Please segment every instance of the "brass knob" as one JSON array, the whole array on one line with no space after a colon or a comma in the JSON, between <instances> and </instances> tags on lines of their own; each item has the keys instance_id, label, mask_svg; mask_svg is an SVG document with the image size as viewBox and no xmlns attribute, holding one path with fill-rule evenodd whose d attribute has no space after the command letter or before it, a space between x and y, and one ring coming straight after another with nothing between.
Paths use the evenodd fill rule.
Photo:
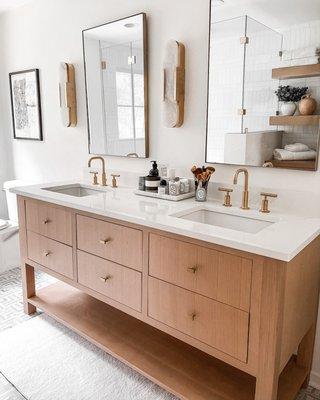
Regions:
<instances>
[{"instance_id":1,"label":"brass knob","mask_svg":"<svg viewBox=\"0 0 320 400\"><path fill-rule=\"evenodd\" d=\"M90 171L90 174L93 174L93 179L92 184L94 185L98 185L98 172L94 171Z\"/></svg>"},{"instance_id":2,"label":"brass knob","mask_svg":"<svg viewBox=\"0 0 320 400\"><path fill-rule=\"evenodd\" d=\"M45 223L45 225L51 222L49 219L46 219L42 221L44 225Z\"/></svg>"},{"instance_id":3,"label":"brass knob","mask_svg":"<svg viewBox=\"0 0 320 400\"><path fill-rule=\"evenodd\" d=\"M264 197L263 198L261 202L261 207L259 211L263 213L270 213L269 206L269 204L268 197L275 198L277 198L277 194L271 193L261 192L260 195Z\"/></svg>"},{"instance_id":4,"label":"brass knob","mask_svg":"<svg viewBox=\"0 0 320 400\"><path fill-rule=\"evenodd\" d=\"M224 199L224 201L223 206L227 207L231 207L232 206L231 202L231 198L230 193L233 192L233 189L223 187L219 187L218 190L221 191L226 192Z\"/></svg>"},{"instance_id":5,"label":"brass knob","mask_svg":"<svg viewBox=\"0 0 320 400\"><path fill-rule=\"evenodd\" d=\"M192 312L190 315L190 316L193 322L197 317L197 313L196 312Z\"/></svg>"},{"instance_id":6,"label":"brass knob","mask_svg":"<svg viewBox=\"0 0 320 400\"><path fill-rule=\"evenodd\" d=\"M112 178L112 187L115 188L117 187L117 182L116 178L120 177L120 175L116 174L111 174Z\"/></svg>"},{"instance_id":7,"label":"brass knob","mask_svg":"<svg viewBox=\"0 0 320 400\"><path fill-rule=\"evenodd\" d=\"M194 274L197 272L198 268L197 266L191 266L193 267L188 267L187 269L188 271L193 273Z\"/></svg>"},{"instance_id":8,"label":"brass knob","mask_svg":"<svg viewBox=\"0 0 320 400\"><path fill-rule=\"evenodd\" d=\"M107 277L100 277L100 280L104 281L105 283L113 277L110 275L105 276Z\"/></svg>"},{"instance_id":9,"label":"brass knob","mask_svg":"<svg viewBox=\"0 0 320 400\"><path fill-rule=\"evenodd\" d=\"M99 243L105 245L111 242L111 239L103 239L99 240Z\"/></svg>"},{"instance_id":10,"label":"brass knob","mask_svg":"<svg viewBox=\"0 0 320 400\"><path fill-rule=\"evenodd\" d=\"M48 256L52 253L49 251L44 251L43 254L46 258Z\"/></svg>"}]
</instances>

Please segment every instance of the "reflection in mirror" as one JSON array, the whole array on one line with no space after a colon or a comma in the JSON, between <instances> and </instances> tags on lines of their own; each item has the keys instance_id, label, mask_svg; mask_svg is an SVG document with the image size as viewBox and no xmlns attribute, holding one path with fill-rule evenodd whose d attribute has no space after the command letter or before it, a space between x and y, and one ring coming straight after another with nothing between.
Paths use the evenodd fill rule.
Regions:
<instances>
[{"instance_id":1,"label":"reflection in mirror","mask_svg":"<svg viewBox=\"0 0 320 400\"><path fill-rule=\"evenodd\" d=\"M147 123L147 89L146 26L145 13L133 16L83 31L83 38L86 84L89 140L89 152L95 154L122 156L147 157L148 142Z\"/></svg>"},{"instance_id":2,"label":"reflection in mirror","mask_svg":"<svg viewBox=\"0 0 320 400\"><path fill-rule=\"evenodd\" d=\"M211 0L208 98L206 162L312 170L316 170L318 151L320 103L320 66L317 54L320 50L320 4L318 0L310 0L307 7L297 0L282 0L281 8L278 0L264 0L247 2L235 0ZM308 93L313 99L313 108L309 101L307 116L304 112L308 106L306 99L302 98L303 91L289 90L290 94L287 98L288 89L282 89L286 96L277 96L276 92L279 86L288 86L296 88L308 87Z\"/></svg>"}]
</instances>

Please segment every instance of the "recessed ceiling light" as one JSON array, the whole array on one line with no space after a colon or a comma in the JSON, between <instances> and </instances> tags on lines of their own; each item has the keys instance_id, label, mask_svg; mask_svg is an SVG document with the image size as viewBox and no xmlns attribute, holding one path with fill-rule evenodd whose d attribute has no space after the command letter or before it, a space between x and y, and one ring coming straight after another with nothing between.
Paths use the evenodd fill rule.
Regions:
<instances>
[{"instance_id":1,"label":"recessed ceiling light","mask_svg":"<svg viewBox=\"0 0 320 400\"><path fill-rule=\"evenodd\" d=\"M124 27L128 28L132 28L136 25L133 23L127 23L123 25L125 26Z\"/></svg>"}]
</instances>

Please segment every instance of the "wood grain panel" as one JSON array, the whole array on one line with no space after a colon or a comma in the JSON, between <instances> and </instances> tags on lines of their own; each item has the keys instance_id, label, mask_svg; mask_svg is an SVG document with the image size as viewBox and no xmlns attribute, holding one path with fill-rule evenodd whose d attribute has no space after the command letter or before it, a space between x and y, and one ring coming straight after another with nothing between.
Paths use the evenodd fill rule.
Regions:
<instances>
[{"instance_id":1,"label":"wood grain panel","mask_svg":"<svg viewBox=\"0 0 320 400\"><path fill-rule=\"evenodd\" d=\"M73 278L73 271L72 248L59 242L50 239L43 236L30 231L28 231L27 234L28 258L54 271L71 279Z\"/></svg>"},{"instance_id":2,"label":"wood grain panel","mask_svg":"<svg viewBox=\"0 0 320 400\"><path fill-rule=\"evenodd\" d=\"M154 234L150 234L149 253L149 274L152 276L195 292L246 311L250 309L252 260L213 250L200 246L169 238Z\"/></svg>"},{"instance_id":3,"label":"wood grain panel","mask_svg":"<svg viewBox=\"0 0 320 400\"><path fill-rule=\"evenodd\" d=\"M142 269L142 231L135 229L107 222L93 218L77 215L77 231L78 249L82 250L87 252L135 269L141 271Z\"/></svg>"},{"instance_id":4,"label":"wood grain panel","mask_svg":"<svg viewBox=\"0 0 320 400\"><path fill-rule=\"evenodd\" d=\"M72 245L72 239L71 212L64 208L37 201L27 200L26 203L26 222L28 230L37 233L66 244Z\"/></svg>"},{"instance_id":5,"label":"wood grain panel","mask_svg":"<svg viewBox=\"0 0 320 400\"><path fill-rule=\"evenodd\" d=\"M98 257L79 251L78 252L78 282L83 285L88 287L102 294L115 300L136 310L141 311L141 303L142 299L141 288L141 273Z\"/></svg>"},{"instance_id":6,"label":"wood grain panel","mask_svg":"<svg viewBox=\"0 0 320 400\"><path fill-rule=\"evenodd\" d=\"M241 310L228 306L205 297L177 287L154 278L150 277L148 281L148 315L153 318L166 324L230 355L246 363L247 357L249 322L249 314Z\"/></svg>"}]
</instances>

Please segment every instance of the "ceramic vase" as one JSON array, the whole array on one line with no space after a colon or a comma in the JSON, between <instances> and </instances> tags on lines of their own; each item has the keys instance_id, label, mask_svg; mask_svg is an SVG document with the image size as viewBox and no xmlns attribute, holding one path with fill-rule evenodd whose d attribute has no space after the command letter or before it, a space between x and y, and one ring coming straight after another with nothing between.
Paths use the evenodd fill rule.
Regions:
<instances>
[{"instance_id":1,"label":"ceramic vase","mask_svg":"<svg viewBox=\"0 0 320 400\"><path fill-rule=\"evenodd\" d=\"M307 95L302 96L301 100L299 103L299 111L301 115L312 115L315 111L317 107L317 103L315 99L312 98L310 94L305 94Z\"/></svg>"},{"instance_id":2,"label":"ceramic vase","mask_svg":"<svg viewBox=\"0 0 320 400\"><path fill-rule=\"evenodd\" d=\"M280 107L281 115L290 116L294 115L295 112L297 108L297 105L293 102L283 102Z\"/></svg>"}]
</instances>

